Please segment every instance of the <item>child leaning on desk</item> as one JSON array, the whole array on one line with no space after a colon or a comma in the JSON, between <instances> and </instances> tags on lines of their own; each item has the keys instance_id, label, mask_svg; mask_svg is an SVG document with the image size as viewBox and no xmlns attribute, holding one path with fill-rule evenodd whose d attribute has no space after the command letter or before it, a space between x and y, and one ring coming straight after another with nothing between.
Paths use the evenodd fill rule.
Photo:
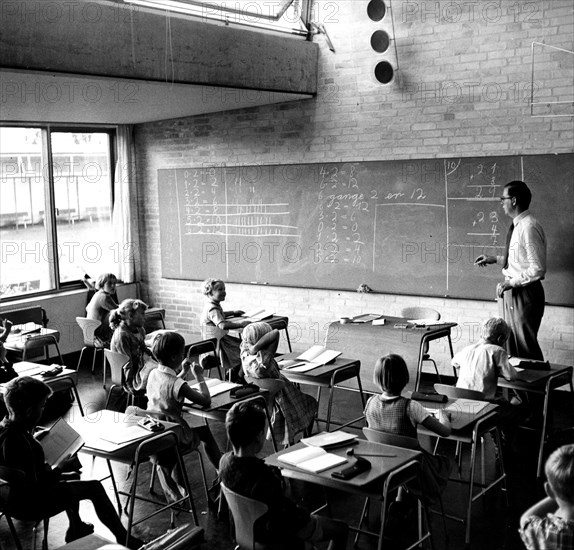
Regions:
<instances>
[{"instance_id":1,"label":"child leaning on desk","mask_svg":"<svg viewBox=\"0 0 574 550\"><path fill-rule=\"evenodd\" d=\"M437 419L431 414L418 402L401 396L401 393L409 381L409 374L407 366L403 358L398 355L390 354L379 359L375 365L373 381L383 392L379 395L374 395L369 399L365 408L365 415L367 423L370 428L397 435L406 436L417 439L417 425L421 425L440 436L445 437L449 436L451 432L449 412L439 409ZM422 468L422 479L425 496L432 501L437 499L445 489L452 466L452 461L447 457L440 455L433 455L421 449L423 453ZM418 491L415 486L408 485L415 495ZM400 492L398 501L404 496Z\"/></svg>"},{"instance_id":2,"label":"child leaning on desk","mask_svg":"<svg viewBox=\"0 0 574 550\"><path fill-rule=\"evenodd\" d=\"M280 476L261 459L256 456L262 450L265 439L266 417L264 410L257 404L250 401L234 404L227 414L225 423L228 437L234 450L222 456L220 467L220 480L227 488L243 496L265 503L269 510L254 524L254 537L256 542L270 545L274 548L286 550L302 550L311 544L330 540L329 550L345 550L348 531L348 526L342 522L308 513L284 495Z\"/></svg>"},{"instance_id":3,"label":"child leaning on desk","mask_svg":"<svg viewBox=\"0 0 574 550\"><path fill-rule=\"evenodd\" d=\"M282 375L275 358L280 336L278 331L265 322L256 322L247 326L242 332L241 355L243 371L246 378L261 379L275 379L283 381L283 387L275 396L271 422L275 440L284 445L289 445L293 443L297 433L311 429L317 410L317 402L313 397L303 393L300 389Z\"/></svg>"},{"instance_id":4,"label":"child leaning on desk","mask_svg":"<svg viewBox=\"0 0 574 550\"><path fill-rule=\"evenodd\" d=\"M559 448L551 454L546 463L545 468L546 479L545 490L548 496L531 507L520 517L520 534L527 550L571 550L574 546L574 443Z\"/></svg>"},{"instance_id":5,"label":"child leaning on desk","mask_svg":"<svg viewBox=\"0 0 574 550\"><path fill-rule=\"evenodd\" d=\"M201 406L209 406L211 402L209 390L204 380L202 367L196 363L190 363L185 356L185 340L178 332L169 331L156 335L152 350L160 365L150 373L147 383L148 410L166 414L166 420L174 421L182 425L182 435L179 440L183 451L197 447L200 441L204 443L205 451L210 461L217 471L222 456L208 425L204 424L197 427L190 427L183 416L183 404L185 399ZM167 498L179 499L184 493L181 487L180 476L174 454L168 451L158 455L158 475ZM191 388L184 379L191 370L199 385L200 391Z\"/></svg>"},{"instance_id":6,"label":"child leaning on desk","mask_svg":"<svg viewBox=\"0 0 574 550\"><path fill-rule=\"evenodd\" d=\"M206 302L200 318L202 337L206 339L215 337L218 341L220 357L225 371L231 371L231 380L236 381L241 372L240 345L241 339L229 335L229 330L242 329L250 323L249 319L232 320L228 318L241 316L244 312L240 310L230 311L223 311L220 303L226 299L226 289L225 284L221 279L209 278L203 282L202 289L206 298Z\"/></svg>"},{"instance_id":7,"label":"child leaning on desk","mask_svg":"<svg viewBox=\"0 0 574 550\"><path fill-rule=\"evenodd\" d=\"M11 331L13 323L7 319L1 319L0 338L0 383L4 383L16 377L17 373L15 372L11 363L8 359L4 345Z\"/></svg>"},{"instance_id":8,"label":"child leaning on desk","mask_svg":"<svg viewBox=\"0 0 574 550\"><path fill-rule=\"evenodd\" d=\"M505 456L508 460L513 453L520 414L519 408L501 396L496 396L498 376L501 376L508 380L516 380L517 372L510 363L506 350L502 347L508 340L511 330L503 318L490 318L483 322L481 329L481 338L478 342L471 344L455 354L451 361L452 366L459 369L456 387L483 392L486 400L490 401L498 405L497 411L502 435Z\"/></svg>"}]
</instances>

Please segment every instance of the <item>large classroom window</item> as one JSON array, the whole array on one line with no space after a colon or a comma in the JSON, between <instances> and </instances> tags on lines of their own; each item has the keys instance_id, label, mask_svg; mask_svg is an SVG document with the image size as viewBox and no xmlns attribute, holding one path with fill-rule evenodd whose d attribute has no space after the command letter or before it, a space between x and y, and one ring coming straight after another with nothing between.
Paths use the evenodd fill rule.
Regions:
<instances>
[{"instance_id":1,"label":"large classroom window","mask_svg":"<svg viewBox=\"0 0 574 550\"><path fill-rule=\"evenodd\" d=\"M100 273L114 270L117 253L114 249L113 232L111 224L115 129L59 127L47 125L36 125L27 127L0 126L0 233L1 253L0 276L0 300L34 293L61 290L78 284L86 273L94 278Z\"/></svg>"}]
</instances>

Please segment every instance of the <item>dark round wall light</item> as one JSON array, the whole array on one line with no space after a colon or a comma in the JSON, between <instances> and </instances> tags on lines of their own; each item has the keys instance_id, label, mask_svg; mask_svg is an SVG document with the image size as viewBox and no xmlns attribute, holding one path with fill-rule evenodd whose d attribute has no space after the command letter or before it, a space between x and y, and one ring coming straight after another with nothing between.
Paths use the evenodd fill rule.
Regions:
<instances>
[{"instance_id":1,"label":"dark round wall light","mask_svg":"<svg viewBox=\"0 0 574 550\"><path fill-rule=\"evenodd\" d=\"M386 6L383 0L371 0L367 7L367 13L370 19L376 22L381 21L384 17L386 13Z\"/></svg>"},{"instance_id":2,"label":"dark round wall light","mask_svg":"<svg viewBox=\"0 0 574 550\"><path fill-rule=\"evenodd\" d=\"M391 42L391 38L387 32L383 30L376 30L371 37L371 47L377 54L382 54L388 51ZM394 79L394 69L390 62L386 60L382 60L376 64L374 71L374 75L378 82L382 84L388 84ZM387 6L384 0L370 0L367 6L367 14L370 19L375 22L381 21L385 16L387 12ZM393 28L394 30L394 21Z\"/></svg>"}]
</instances>

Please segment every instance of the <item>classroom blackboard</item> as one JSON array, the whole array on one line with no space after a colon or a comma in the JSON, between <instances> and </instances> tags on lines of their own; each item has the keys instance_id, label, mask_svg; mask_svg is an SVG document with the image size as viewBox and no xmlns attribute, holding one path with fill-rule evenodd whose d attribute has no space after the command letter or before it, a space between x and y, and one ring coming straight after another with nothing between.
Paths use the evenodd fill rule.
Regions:
<instances>
[{"instance_id":1,"label":"classroom blackboard","mask_svg":"<svg viewBox=\"0 0 574 550\"><path fill-rule=\"evenodd\" d=\"M214 276L228 281L298 287L352 290L365 283L375 292L494 300L496 283L501 277L499 265L480 269L472 263L479 254L502 254L510 219L503 214L499 198L505 183L515 179L524 179L534 193L530 210L544 226L548 243L548 271L544 286L548 303L574 305L574 205L573 196L574 154L303 164L234 166L214 165L195 168L158 170L158 184L162 271L164 278L199 280Z\"/></svg>"}]
</instances>

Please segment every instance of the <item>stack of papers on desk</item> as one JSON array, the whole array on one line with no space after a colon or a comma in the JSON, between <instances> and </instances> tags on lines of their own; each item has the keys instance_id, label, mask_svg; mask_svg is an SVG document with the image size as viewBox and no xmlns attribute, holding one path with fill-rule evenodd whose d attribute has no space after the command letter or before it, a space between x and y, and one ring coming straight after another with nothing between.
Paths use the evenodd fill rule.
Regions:
<instances>
[{"instance_id":1,"label":"stack of papers on desk","mask_svg":"<svg viewBox=\"0 0 574 550\"><path fill-rule=\"evenodd\" d=\"M322 366L336 359L342 352L327 349L323 346L319 345L315 345L294 360L282 360L278 363L281 368L287 369L293 372L305 372Z\"/></svg>"},{"instance_id":2,"label":"stack of papers on desk","mask_svg":"<svg viewBox=\"0 0 574 550\"><path fill-rule=\"evenodd\" d=\"M251 319L253 321L261 321L269 318L273 316L275 312L262 308L256 308L243 313L242 317Z\"/></svg>"},{"instance_id":3,"label":"stack of papers on desk","mask_svg":"<svg viewBox=\"0 0 574 550\"><path fill-rule=\"evenodd\" d=\"M342 431L338 431L334 432L322 432L313 436L301 439L301 442L309 446L320 447L326 449L330 449L342 446L345 446L355 442L358 436Z\"/></svg>"},{"instance_id":4,"label":"stack of papers on desk","mask_svg":"<svg viewBox=\"0 0 574 550\"><path fill-rule=\"evenodd\" d=\"M369 313L367 314L363 314L353 317L352 320L353 323L366 323L374 321L379 319L383 316L379 314L375 314Z\"/></svg>"},{"instance_id":5,"label":"stack of papers on desk","mask_svg":"<svg viewBox=\"0 0 574 550\"><path fill-rule=\"evenodd\" d=\"M285 463L310 472L318 473L347 462L346 458L344 457L329 453L320 447L305 447L305 448L278 456L278 460Z\"/></svg>"},{"instance_id":6,"label":"stack of papers on desk","mask_svg":"<svg viewBox=\"0 0 574 550\"><path fill-rule=\"evenodd\" d=\"M421 319L407 320L407 323L412 324L416 326L422 326L433 325L442 324L438 320L430 318L426 318L428 319Z\"/></svg>"},{"instance_id":7,"label":"stack of papers on desk","mask_svg":"<svg viewBox=\"0 0 574 550\"><path fill-rule=\"evenodd\" d=\"M221 394L234 388L239 386L240 384L233 383L216 379L206 379L205 381L209 390L210 396L215 396ZM190 387L198 391L200 391L199 383L194 383Z\"/></svg>"}]
</instances>

